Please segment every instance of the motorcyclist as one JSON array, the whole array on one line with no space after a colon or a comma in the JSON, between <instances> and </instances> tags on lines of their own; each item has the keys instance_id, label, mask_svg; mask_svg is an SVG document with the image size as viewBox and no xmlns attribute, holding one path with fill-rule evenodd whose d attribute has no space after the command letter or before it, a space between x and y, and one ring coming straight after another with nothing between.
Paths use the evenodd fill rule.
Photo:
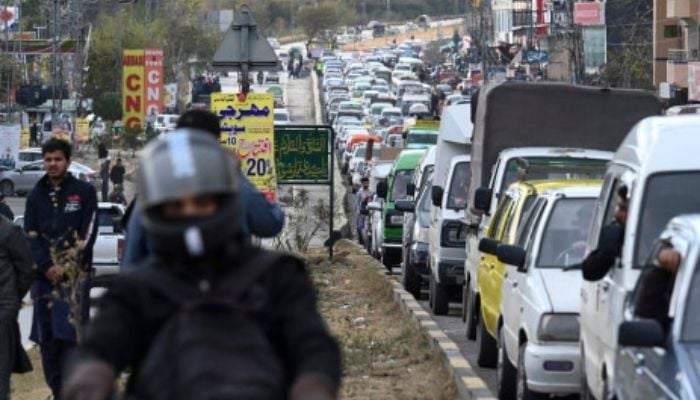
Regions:
<instances>
[{"instance_id":1,"label":"motorcyclist","mask_svg":"<svg viewBox=\"0 0 700 400\"><path fill-rule=\"evenodd\" d=\"M306 399L329 400L335 399L341 376L339 351L316 308L314 289L301 261L291 256L252 248L241 233L239 177L235 161L212 136L190 129L178 129L162 140L152 142L144 149L138 170L137 187L145 226L154 248L154 255L132 274L120 275L101 301L97 315L67 367L62 400L102 400L110 397L120 372L128 368L132 371L126 387L127 398L160 399Z\"/></svg>"}]
</instances>

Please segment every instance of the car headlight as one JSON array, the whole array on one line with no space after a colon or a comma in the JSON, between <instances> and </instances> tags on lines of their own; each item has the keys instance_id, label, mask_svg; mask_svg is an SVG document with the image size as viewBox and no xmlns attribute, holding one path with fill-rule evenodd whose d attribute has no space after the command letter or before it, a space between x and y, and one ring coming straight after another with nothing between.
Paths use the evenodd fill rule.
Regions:
<instances>
[{"instance_id":1,"label":"car headlight","mask_svg":"<svg viewBox=\"0 0 700 400\"><path fill-rule=\"evenodd\" d=\"M578 341L580 332L579 319L577 314L545 314L541 317L538 329L538 338L543 341Z\"/></svg>"},{"instance_id":2,"label":"car headlight","mask_svg":"<svg viewBox=\"0 0 700 400\"><path fill-rule=\"evenodd\" d=\"M460 221L449 220L444 222L443 222L441 234L441 247L452 247L457 248L466 246L466 231Z\"/></svg>"}]
</instances>

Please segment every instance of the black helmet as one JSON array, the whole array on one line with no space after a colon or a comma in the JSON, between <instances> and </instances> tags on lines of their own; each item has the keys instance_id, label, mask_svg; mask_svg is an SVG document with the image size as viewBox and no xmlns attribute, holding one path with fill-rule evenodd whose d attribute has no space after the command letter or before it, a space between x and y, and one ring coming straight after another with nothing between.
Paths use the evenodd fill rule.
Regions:
<instances>
[{"instance_id":1,"label":"black helmet","mask_svg":"<svg viewBox=\"0 0 700 400\"><path fill-rule=\"evenodd\" d=\"M174 131L161 140L155 140L146 146L141 157L137 177L137 185L139 201L143 216L143 223L158 255L168 259L187 259L214 256L221 256L229 244L235 247L235 239L240 232L239 191L239 172L232 156L224 150L212 136L191 128L182 128ZM189 195L215 195L219 201L218 211L210 217L175 219L165 217L162 212L162 206L169 201L176 200Z\"/></svg>"}]
</instances>

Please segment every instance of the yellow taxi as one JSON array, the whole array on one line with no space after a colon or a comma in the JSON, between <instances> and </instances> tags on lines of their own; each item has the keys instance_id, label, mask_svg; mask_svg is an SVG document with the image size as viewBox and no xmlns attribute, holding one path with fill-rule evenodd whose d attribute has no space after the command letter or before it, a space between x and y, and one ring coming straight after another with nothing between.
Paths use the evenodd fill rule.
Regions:
<instances>
[{"instance_id":1,"label":"yellow taxi","mask_svg":"<svg viewBox=\"0 0 700 400\"><path fill-rule=\"evenodd\" d=\"M479 250L481 254L477 275L477 302L479 314L477 318L476 338L478 351L477 364L482 367L495 367L497 360L497 345L496 341L501 302L501 290L506 270L506 264L500 262L495 254L499 244L513 244L521 222L535 201L538 193L574 186L593 186L600 185L600 180L547 180L545 181L524 181L513 183L500 199L496 210L479 245Z\"/></svg>"}]
</instances>

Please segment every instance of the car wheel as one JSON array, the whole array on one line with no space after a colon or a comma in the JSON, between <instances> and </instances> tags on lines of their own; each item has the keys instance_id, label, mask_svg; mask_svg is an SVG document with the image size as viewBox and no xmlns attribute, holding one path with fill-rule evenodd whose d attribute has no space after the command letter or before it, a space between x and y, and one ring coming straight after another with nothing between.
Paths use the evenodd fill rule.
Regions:
<instances>
[{"instance_id":1,"label":"car wheel","mask_svg":"<svg viewBox=\"0 0 700 400\"><path fill-rule=\"evenodd\" d=\"M437 282L431 271L430 280L430 289L429 294L431 306L431 310L434 315L446 315L449 310L449 298L447 288Z\"/></svg>"},{"instance_id":2,"label":"car wheel","mask_svg":"<svg viewBox=\"0 0 700 400\"><path fill-rule=\"evenodd\" d=\"M517 370L510 361L507 355L504 338L503 328L499 329L498 348L497 371L497 393L499 400L510 400L515 399L516 390Z\"/></svg>"},{"instance_id":3,"label":"car wheel","mask_svg":"<svg viewBox=\"0 0 700 400\"><path fill-rule=\"evenodd\" d=\"M478 366L486 368L492 368L496 367L497 361L497 346L496 341L487 331L481 315L479 315L477 322L476 336L477 352L477 362Z\"/></svg>"},{"instance_id":4,"label":"car wheel","mask_svg":"<svg viewBox=\"0 0 700 400\"><path fill-rule=\"evenodd\" d=\"M5 181L0 182L0 193L5 197L13 196L15 193L14 189L14 185L11 181L7 180L3 180Z\"/></svg>"},{"instance_id":5,"label":"car wheel","mask_svg":"<svg viewBox=\"0 0 700 400\"><path fill-rule=\"evenodd\" d=\"M476 295L474 295L471 289L471 281L468 281L467 285L465 285L465 292L463 298L463 314L466 316L464 317L466 324L466 335L467 339L472 340L476 340L476 332L478 315L477 312Z\"/></svg>"},{"instance_id":6,"label":"car wheel","mask_svg":"<svg viewBox=\"0 0 700 400\"><path fill-rule=\"evenodd\" d=\"M384 251L383 253L382 251L381 260L382 263L389 272L393 272L392 271L393 264L390 263L389 260Z\"/></svg>"},{"instance_id":7,"label":"car wheel","mask_svg":"<svg viewBox=\"0 0 700 400\"><path fill-rule=\"evenodd\" d=\"M409 292L417 301L420 297L420 285L421 279L417 272L416 273L415 267L410 261L410 257L404 257L404 261L402 264L402 284L405 290Z\"/></svg>"},{"instance_id":8,"label":"car wheel","mask_svg":"<svg viewBox=\"0 0 700 400\"><path fill-rule=\"evenodd\" d=\"M536 400L548 398L548 396L544 394L532 391L528 388L527 383L527 377L524 363L525 355L526 343L520 344L519 352L517 372L517 400Z\"/></svg>"}]
</instances>

